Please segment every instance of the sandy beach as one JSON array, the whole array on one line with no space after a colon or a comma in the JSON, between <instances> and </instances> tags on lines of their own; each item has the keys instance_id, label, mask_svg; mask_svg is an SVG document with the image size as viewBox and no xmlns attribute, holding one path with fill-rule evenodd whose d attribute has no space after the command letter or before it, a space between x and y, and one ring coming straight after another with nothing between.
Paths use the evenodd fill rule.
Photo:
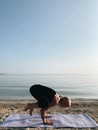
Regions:
<instances>
[{"instance_id":1,"label":"sandy beach","mask_svg":"<svg viewBox=\"0 0 98 130\"><path fill-rule=\"evenodd\" d=\"M53 107L48 110L47 113L53 113L51 114L58 113L66 113L64 114L69 113L73 114L80 113L85 113L89 115L91 117L98 123L98 100L85 100L75 99L73 100L72 101L72 106L69 108L61 108L58 106ZM16 113L20 114L23 113L28 113L28 111L26 112L24 110L25 105L29 102L33 102L32 101L28 101L20 100L14 101L10 100L10 101L5 100L4 102L4 100L0 100L0 122L3 122L7 116L8 117L10 114L14 114ZM44 129L44 128L21 128L17 128L17 130L39 130L40 129L40 130ZM15 128L0 128L0 130L16 130ZM74 129L62 128L58 130L79 130L77 129L72 128ZM40 109L37 109L32 112L34 113L39 113ZM46 129L48 130L49 129L53 129L51 128L45 128ZM95 129L98 130L98 128ZM92 129L87 129L89 130L90 130ZM82 129L85 130L86 130L86 129Z\"/></svg>"}]
</instances>

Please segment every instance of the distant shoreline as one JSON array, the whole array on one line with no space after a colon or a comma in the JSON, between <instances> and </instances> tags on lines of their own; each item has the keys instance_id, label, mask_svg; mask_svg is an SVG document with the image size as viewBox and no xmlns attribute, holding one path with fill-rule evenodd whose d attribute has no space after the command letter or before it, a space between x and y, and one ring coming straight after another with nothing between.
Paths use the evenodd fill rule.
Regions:
<instances>
[{"instance_id":1,"label":"distant shoreline","mask_svg":"<svg viewBox=\"0 0 98 130\"><path fill-rule=\"evenodd\" d=\"M98 76L98 74L87 74L75 73L66 73L58 74L60 73L56 74L52 74L54 73L50 74L46 73L46 74L45 73L39 74L41 73L37 74L39 73L26 73L28 74L24 73L25 74L19 73L21 74L15 73L0 73L0 75L80 75L81 76L85 75L84 76L86 75L91 76L93 75Z\"/></svg>"}]
</instances>

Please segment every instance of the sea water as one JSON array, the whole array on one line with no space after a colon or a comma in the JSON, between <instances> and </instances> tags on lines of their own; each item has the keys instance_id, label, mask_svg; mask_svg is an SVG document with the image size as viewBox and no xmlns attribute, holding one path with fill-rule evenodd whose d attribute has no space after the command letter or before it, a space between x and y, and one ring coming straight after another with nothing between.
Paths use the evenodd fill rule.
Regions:
<instances>
[{"instance_id":1,"label":"sea water","mask_svg":"<svg viewBox=\"0 0 98 130\"><path fill-rule=\"evenodd\" d=\"M47 86L57 91L58 94L65 96L69 96L72 98L77 98L98 99L98 75L88 75L70 74L61 74L63 75L57 74L59 75L51 74L53 75L47 74L12 74L1 74L0 77L0 99L9 100L14 100L23 99L21 100L31 99L33 98L30 93L29 90L30 86L34 85L35 84L39 84Z\"/></svg>"}]
</instances>

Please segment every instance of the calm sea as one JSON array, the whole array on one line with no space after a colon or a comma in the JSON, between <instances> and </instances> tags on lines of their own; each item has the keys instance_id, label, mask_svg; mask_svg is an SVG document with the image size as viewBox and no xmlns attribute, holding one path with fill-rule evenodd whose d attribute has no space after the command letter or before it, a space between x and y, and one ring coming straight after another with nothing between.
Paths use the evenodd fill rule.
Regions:
<instances>
[{"instance_id":1,"label":"calm sea","mask_svg":"<svg viewBox=\"0 0 98 130\"><path fill-rule=\"evenodd\" d=\"M52 88L56 90L57 92L58 93L62 95L69 96L72 98L83 98L98 99L98 75L63 75L49 75L51 74L43 75L37 75L32 74L26 75L27 74L23 75L13 74L8 75L4 74L3 76L1 73L0 78L0 99L20 99L24 99L22 100L28 99L32 99L32 97L29 92L30 85L31 86L35 84L40 84L45 85Z\"/></svg>"}]
</instances>

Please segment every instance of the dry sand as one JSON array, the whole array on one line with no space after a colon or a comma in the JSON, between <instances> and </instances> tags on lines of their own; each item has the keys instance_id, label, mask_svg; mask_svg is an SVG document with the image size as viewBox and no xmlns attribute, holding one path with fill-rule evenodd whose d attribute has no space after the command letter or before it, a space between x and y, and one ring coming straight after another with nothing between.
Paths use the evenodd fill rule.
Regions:
<instances>
[{"instance_id":1,"label":"dry sand","mask_svg":"<svg viewBox=\"0 0 98 130\"><path fill-rule=\"evenodd\" d=\"M83 100L75 99L77 100L72 100L72 106L69 108L61 108L58 106L53 107L48 110L47 112L50 113L66 113L64 114L68 113L72 114L81 113L85 113L92 117L98 124L98 100ZM19 113L28 113L28 111L26 112L24 110L25 105L29 102L33 102L31 101L21 101L23 100L19 101L20 100L16 101L1 101L0 99L0 122L2 122L7 117L11 114ZM0 130L52 130L52 128L0 128ZM79 129L75 129L73 128L74 129L68 128L70 129L66 128L62 128L57 130L78 130ZM36 113L37 111L37 114L40 110L41 109L37 109L32 113ZM92 130L90 129L81 129L84 130ZM98 130L98 128L95 129ZM54 129L56 130L58 129Z\"/></svg>"}]
</instances>

